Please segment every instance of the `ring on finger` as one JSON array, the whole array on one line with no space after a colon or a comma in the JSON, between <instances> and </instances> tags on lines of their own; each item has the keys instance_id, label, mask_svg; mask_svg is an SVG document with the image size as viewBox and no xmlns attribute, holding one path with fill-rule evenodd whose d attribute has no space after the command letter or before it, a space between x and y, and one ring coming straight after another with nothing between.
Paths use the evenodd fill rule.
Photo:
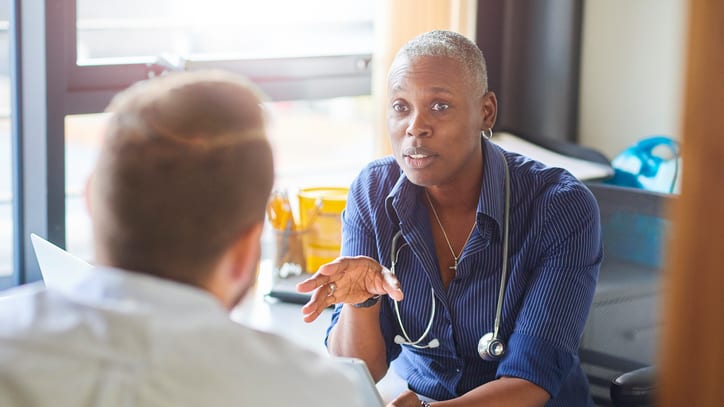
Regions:
<instances>
[{"instance_id":1,"label":"ring on finger","mask_svg":"<svg viewBox=\"0 0 724 407\"><path fill-rule=\"evenodd\" d=\"M336 284L333 282L328 284L329 288L329 291L328 296L332 296L334 293L336 289Z\"/></svg>"}]
</instances>

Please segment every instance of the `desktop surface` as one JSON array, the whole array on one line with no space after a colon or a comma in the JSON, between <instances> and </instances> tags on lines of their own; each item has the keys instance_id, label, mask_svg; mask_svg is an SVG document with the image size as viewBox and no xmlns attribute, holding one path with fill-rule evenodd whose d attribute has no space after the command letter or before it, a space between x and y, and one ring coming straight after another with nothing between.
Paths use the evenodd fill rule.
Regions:
<instances>
[{"instance_id":1,"label":"desktop surface","mask_svg":"<svg viewBox=\"0 0 724 407\"><path fill-rule=\"evenodd\" d=\"M307 324L302 320L301 305L289 302L285 302L267 295L272 288L272 273L271 260L262 260L257 283L249 292L245 299L231 311L231 319L237 322L260 330L274 333L281 336L302 347L322 355L328 355L324 342L326 332L331 320L332 312L331 308L324 310L317 320ZM407 388L406 382L391 369L387 375L377 383L377 387L384 401L389 402Z\"/></svg>"}]
</instances>

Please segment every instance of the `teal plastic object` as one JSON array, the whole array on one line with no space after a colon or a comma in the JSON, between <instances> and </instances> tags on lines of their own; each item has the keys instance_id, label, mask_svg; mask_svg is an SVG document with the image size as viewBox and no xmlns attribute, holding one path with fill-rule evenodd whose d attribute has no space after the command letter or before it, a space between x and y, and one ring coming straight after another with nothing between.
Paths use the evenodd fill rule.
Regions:
<instances>
[{"instance_id":1,"label":"teal plastic object","mask_svg":"<svg viewBox=\"0 0 724 407\"><path fill-rule=\"evenodd\" d=\"M642 140L625 150L612 160L611 164L614 170L614 176L604 183L620 186L636 188L665 193L674 193L678 179L680 162L679 145L674 139L663 136L654 136Z\"/></svg>"}]
</instances>

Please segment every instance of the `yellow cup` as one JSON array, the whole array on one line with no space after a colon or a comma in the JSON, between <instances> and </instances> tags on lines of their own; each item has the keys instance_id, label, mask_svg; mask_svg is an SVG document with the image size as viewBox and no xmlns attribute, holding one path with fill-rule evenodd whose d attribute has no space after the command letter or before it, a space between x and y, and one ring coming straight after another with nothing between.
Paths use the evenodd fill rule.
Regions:
<instances>
[{"instance_id":1,"label":"yellow cup","mask_svg":"<svg viewBox=\"0 0 724 407\"><path fill-rule=\"evenodd\" d=\"M304 253L306 260L305 270L309 273L315 273L320 266L333 260L339 256L341 241L341 214L346 205L348 188L330 187L302 188L298 193L301 227L305 232L303 238Z\"/></svg>"}]
</instances>

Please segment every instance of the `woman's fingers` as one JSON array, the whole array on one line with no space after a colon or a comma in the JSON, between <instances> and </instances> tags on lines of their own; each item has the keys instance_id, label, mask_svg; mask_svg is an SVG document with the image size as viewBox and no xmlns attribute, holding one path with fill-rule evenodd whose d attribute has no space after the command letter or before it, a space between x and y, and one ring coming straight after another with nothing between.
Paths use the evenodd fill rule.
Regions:
<instances>
[{"instance_id":1,"label":"woman's fingers","mask_svg":"<svg viewBox=\"0 0 724 407\"><path fill-rule=\"evenodd\" d=\"M317 319L326 308L338 302L335 295L338 289L336 283L333 282L329 284L323 285L314 291L309 301L302 307L303 320L306 322L311 322Z\"/></svg>"},{"instance_id":2,"label":"woman's fingers","mask_svg":"<svg viewBox=\"0 0 724 407\"><path fill-rule=\"evenodd\" d=\"M382 267L381 274L383 281L383 286L387 294L392 298L397 301L401 301L403 298L403 294L399 282L392 272L386 267Z\"/></svg>"},{"instance_id":3,"label":"woman's fingers","mask_svg":"<svg viewBox=\"0 0 724 407\"><path fill-rule=\"evenodd\" d=\"M341 257L320 267L315 274L296 286L298 292L305 293L312 293L310 301L301 308L306 322L314 321L327 307L336 303L348 303L353 304L362 302L374 295L388 295L399 302L403 297L399 282L392 272L371 258L363 256L357 257Z\"/></svg>"},{"instance_id":4,"label":"woman's fingers","mask_svg":"<svg viewBox=\"0 0 724 407\"><path fill-rule=\"evenodd\" d=\"M296 290L301 293L311 292L322 286L329 281L329 276L320 276L315 274L315 275L301 282L296 285Z\"/></svg>"},{"instance_id":5,"label":"woman's fingers","mask_svg":"<svg viewBox=\"0 0 724 407\"><path fill-rule=\"evenodd\" d=\"M340 263L341 257L332 262L321 266L319 270L314 275L303 281L297 284L296 288L298 292L304 293L313 291L322 286L332 281L332 277L339 273Z\"/></svg>"}]
</instances>

